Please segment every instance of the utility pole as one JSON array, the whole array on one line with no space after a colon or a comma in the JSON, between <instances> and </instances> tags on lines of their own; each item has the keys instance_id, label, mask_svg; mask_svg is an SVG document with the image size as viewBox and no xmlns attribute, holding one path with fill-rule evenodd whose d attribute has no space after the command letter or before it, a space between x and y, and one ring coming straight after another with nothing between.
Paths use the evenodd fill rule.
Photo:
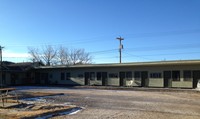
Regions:
<instances>
[{"instance_id":1,"label":"utility pole","mask_svg":"<svg viewBox=\"0 0 200 119\"><path fill-rule=\"evenodd\" d=\"M1 72L1 89L3 86L3 78L2 80L3 76L2 78L3 74L2 76L3 72L2 61L2 49L5 47L0 46L0 60Z\"/></svg>"},{"instance_id":2,"label":"utility pole","mask_svg":"<svg viewBox=\"0 0 200 119\"><path fill-rule=\"evenodd\" d=\"M121 37L117 37L116 39L120 41L119 52L119 63L121 63L121 54L122 56L121 52L123 48L123 46L121 42L121 41L125 39Z\"/></svg>"}]
</instances>

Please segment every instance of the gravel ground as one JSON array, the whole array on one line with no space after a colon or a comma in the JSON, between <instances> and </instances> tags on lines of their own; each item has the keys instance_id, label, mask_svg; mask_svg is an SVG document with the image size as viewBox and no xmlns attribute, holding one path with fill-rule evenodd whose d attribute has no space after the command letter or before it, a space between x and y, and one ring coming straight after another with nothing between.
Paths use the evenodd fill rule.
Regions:
<instances>
[{"instance_id":1,"label":"gravel ground","mask_svg":"<svg viewBox=\"0 0 200 119\"><path fill-rule=\"evenodd\" d=\"M26 92L30 91L37 92L45 92L64 93L64 95L46 97L47 101L55 103L63 103L71 105L76 105L84 108L82 111L74 115L66 115L52 118L55 119L123 119L156 119L200 119L200 93L194 92L189 91L189 92L183 91L185 92L175 91L167 92L157 91L159 92L153 91L154 92L144 91L130 91L110 90L88 89L73 89L50 87L17 87L19 91Z\"/></svg>"}]
</instances>

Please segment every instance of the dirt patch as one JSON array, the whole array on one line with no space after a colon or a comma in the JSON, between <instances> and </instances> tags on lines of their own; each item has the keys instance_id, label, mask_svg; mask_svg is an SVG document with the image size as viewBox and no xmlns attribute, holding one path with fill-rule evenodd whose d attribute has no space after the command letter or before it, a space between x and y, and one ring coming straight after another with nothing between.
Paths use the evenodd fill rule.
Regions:
<instances>
[{"instance_id":1,"label":"dirt patch","mask_svg":"<svg viewBox=\"0 0 200 119\"><path fill-rule=\"evenodd\" d=\"M20 104L17 103L16 100L8 100L7 103L8 106L10 103L10 106L0 108L0 118L3 119L29 119L43 117L50 115L51 117L58 116L62 113L65 112L71 111L77 108L79 108L74 105L68 105L56 104L52 104L47 102L43 102L31 101L31 103L29 103L29 101L20 100ZM22 92L18 94L19 98L20 99L24 99L35 98L48 96L63 95L62 93L52 93L34 92Z\"/></svg>"},{"instance_id":2,"label":"dirt patch","mask_svg":"<svg viewBox=\"0 0 200 119\"><path fill-rule=\"evenodd\" d=\"M74 106L64 106L58 105L42 104L23 104L25 103L18 105L17 107L13 108L0 109L0 117L4 119L25 119L41 117L46 116L52 114L54 116L58 116L59 114L59 113L71 110L76 107Z\"/></svg>"}]
</instances>

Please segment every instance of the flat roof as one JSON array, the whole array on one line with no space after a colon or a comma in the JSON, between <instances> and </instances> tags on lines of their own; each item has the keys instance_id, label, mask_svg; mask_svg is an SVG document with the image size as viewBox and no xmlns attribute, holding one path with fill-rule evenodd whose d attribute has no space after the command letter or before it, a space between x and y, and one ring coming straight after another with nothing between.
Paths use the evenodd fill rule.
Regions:
<instances>
[{"instance_id":1,"label":"flat roof","mask_svg":"<svg viewBox=\"0 0 200 119\"><path fill-rule=\"evenodd\" d=\"M134 66L158 66L173 65L198 65L196 64L200 65L200 60L174 60L172 61L160 61L144 62L139 62L123 63L115 63L99 64L87 64L77 65L73 65L67 66L69 65L64 65L48 66L44 66L36 67L36 69L47 69L62 68L91 68L106 67L119 67Z\"/></svg>"}]
</instances>

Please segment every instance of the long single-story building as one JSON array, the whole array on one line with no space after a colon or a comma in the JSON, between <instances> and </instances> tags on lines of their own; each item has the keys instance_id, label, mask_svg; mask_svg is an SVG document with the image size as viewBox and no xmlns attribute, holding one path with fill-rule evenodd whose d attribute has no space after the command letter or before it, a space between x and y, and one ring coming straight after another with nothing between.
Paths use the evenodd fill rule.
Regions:
<instances>
[{"instance_id":1,"label":"long single-story building","mask_svg":"<svg viewBox=\"0 0 200 119\"><path fill-rule=\"evenodd\" d=\"M126 86L149 87L154 87L177 88L196 88L199 80L200 82L200 60L179 60L175 61L170 61L148 62L122 63L104 64L87 64L83 65L61 66L42 66L34 68L35 78L35 84L51 84L74 85L89 85L112 86Z\"/></svg>"}]
</instances>

